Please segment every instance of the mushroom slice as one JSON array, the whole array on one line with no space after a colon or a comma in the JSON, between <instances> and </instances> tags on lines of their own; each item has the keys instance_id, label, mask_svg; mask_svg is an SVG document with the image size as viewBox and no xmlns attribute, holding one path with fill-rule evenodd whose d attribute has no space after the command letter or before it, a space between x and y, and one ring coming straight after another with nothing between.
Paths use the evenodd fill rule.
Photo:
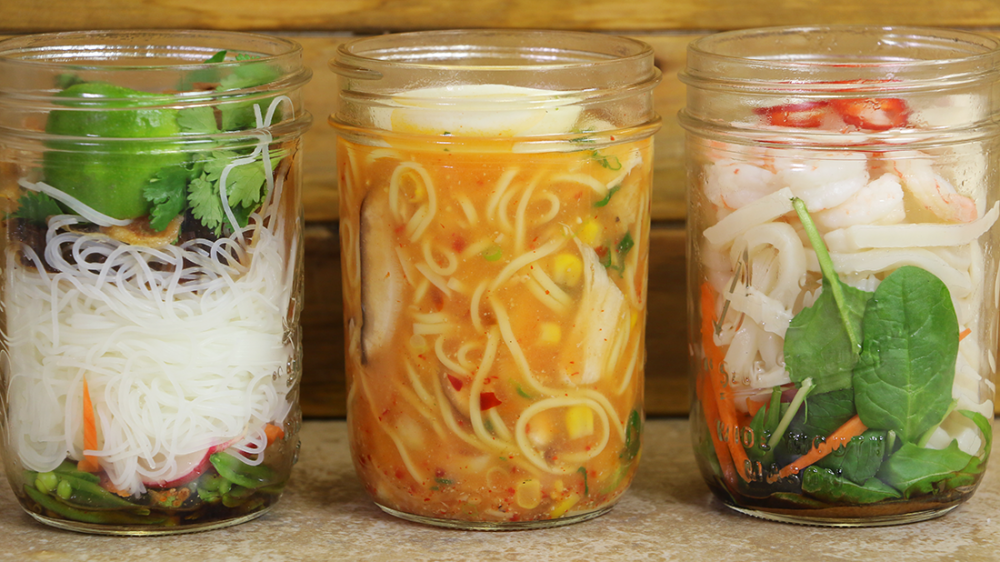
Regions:
<instances>
[{"instance_id":1,"label":"mushroom slice","mask_svg":"<svg viewBox=\"0 0 1000 562\"><path fill-rule=\"evenodd\" d=\"M406 284L404 274L394 249L393 232L388 193L384 190L372 190L365 198L361 207L359 240L361 260L361 287L360 294L362 314L361 341L361 360L364 365L385 346L391 342L397 326L397 319L401 317L403 291Z\"/></svg>"}]
</instances>

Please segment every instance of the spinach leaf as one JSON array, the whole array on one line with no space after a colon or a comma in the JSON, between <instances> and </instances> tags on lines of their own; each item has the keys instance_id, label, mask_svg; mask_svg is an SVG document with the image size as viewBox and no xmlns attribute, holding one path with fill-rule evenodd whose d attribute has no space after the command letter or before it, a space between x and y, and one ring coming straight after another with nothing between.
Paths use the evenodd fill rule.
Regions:
<instances>
[{"instance_id":1,"label":"spinach leaf","mask_svg":"<svg viewBox=\"0 0 1000 562\"><path fill-rule=\"evenodd\" d=\"M988 461L991 450L992 440L992 427L988 419L980 413L966 410L961 410L959 413L971 419L977 426L982 434L984 443L981 456L973 457L965 468L958 474L947 480L947 488L953 488L975 484L985 467L985 463Z\"/></svg>"},{"instance_id":2,"label":"spinach leaf","mask_svg":"<svg viewBox=\"0 0 1000 562\"><path fill-rule=\"evenodd\" d=\"M871 294L845 285L840 281L826 247L809 214L804 203L799 198L793 198L793 205L819 260L823 276L822 292L813 305L802 310L791 320L786 334L784 346L784 358L790 379L800 385L807 378L812 378L815 385L814 395L851 388L853 371L858 356L862 317Z\"/></svg>"},{"instance_id":3,"label":"spinach leaf","mask_svg":"<svg viewBox=\"0 0 1000 562\"><path fill-rule=\"evenodd\" d=\"M936 483L950 478L967 466L974 457L959 450L957 441L953 441L948 447L942 450L921 448L911 443L906 443L883 463L877 474L878 478L901 491L906 499L916 495L930 493Z\"/></svg>"},{"instance_id":4,"label":"spinach leaf","mask_svg":"<svg viewBox=\"0 0 1000 562\"><path fill-rule=\"evenodd\" d=\"M875 476L881 466L886 446L886 431L878 430L867 430L862 435L856 436L845 446L838 448L816 463L816 466L832 470L841 477L850 481L863 484Z\"/></svg>"},{"instance_id":5,"label":"spinach leaf","mask_svg":"<svg viewBox=\"0 0 1000 562\"><path fill-rule=\"evenodd\" d=\"M806 469L803 476L803 491L821 500L832 503L866 504L900 497L900 493L896 490L875 478L870 478L861 485L840 477L830 470L811 466Z\"/></svg>"},{"instance_id":6,"label":"spinach leaf","mask_svg":"<svg viewBox=\"0 0 1000 562\"><path fill-rule=\"evenodd\" d=\"M904 266L893 272L879 285L864 315L864 330L861 357L854 370L853 381L856 407L863 424L872 429L893 430L905 443L915 443L924 433L942 420L949 408L958 350L958 322L949 292L944 283L931 273L913 266Z\"/></svg>"}]
</instances>

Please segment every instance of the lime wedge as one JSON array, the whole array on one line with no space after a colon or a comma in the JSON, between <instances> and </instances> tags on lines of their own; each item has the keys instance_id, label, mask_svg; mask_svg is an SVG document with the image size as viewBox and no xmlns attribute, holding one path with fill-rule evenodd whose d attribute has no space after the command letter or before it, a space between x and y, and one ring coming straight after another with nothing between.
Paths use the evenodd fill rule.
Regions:
<instances>
[{"instance_id":1,"label":"lime wedge","mask_svg":"<svg viewBox=\"0 0 1000 562\"><path fill-rule=\"evenodd\" d=\"M72 85L59 93L56 103L72 109L51 111L48 118L46 132L57 137L86 137L74 139L56 139L46 143L49 149L44 156L45 181L98 211L117 219L133 219L148 214L151 205L143 196L143 190L157 171L165 167L185 164L188 159L180 144L167 141L129 141L96 139L146 139L170 137L179 134L176 109L142 108L160 104L159 96L102 82L89 82Z\"/></svg>"}]
</instances>

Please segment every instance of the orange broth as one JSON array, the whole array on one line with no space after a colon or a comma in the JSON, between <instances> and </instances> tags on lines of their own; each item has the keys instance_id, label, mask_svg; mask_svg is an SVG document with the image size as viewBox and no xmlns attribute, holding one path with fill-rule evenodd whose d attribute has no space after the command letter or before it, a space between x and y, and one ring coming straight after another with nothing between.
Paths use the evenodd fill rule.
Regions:
<instances>
[{"instance_id":1,"label":"orange broth","mask_svg":"<svg viewBox=\"0 0 1000 562\"><path fill-rule=\"evenodd\" d=\"M507 522L547 520L596 512L612 505L629 486L638 462L641 429L652 141L647 139L603 146L576 145L563 152L520 153L512 140L450 139L445 143L406 144L386 138L372 146L340 138L337 151L340 183L350 440L356 471L379 505L405 514L440 520Z\"/></svg>"}]
</instances>

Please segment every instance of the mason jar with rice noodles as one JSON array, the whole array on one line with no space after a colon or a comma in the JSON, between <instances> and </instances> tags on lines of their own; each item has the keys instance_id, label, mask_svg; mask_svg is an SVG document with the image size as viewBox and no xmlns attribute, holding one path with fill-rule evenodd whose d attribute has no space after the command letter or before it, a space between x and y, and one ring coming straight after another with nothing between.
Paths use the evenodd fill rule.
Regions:
<instances>
[{"instance_id":1,"label":"mason jar with rice noodles","mask_svg":"<svg viewBox=\"0 0 1000 562\"><path fill-rule=\"evenodd\" d=\"M692 438L701 472L714 494L732 509L767 519L835 526L889 525L939 517L971 497L982 478L992 445L999 286L997 275L997 40L967 32L913 28L818 27L745 30L708 36L691 44L682 80L688 85L687 105L679 117L687 132L690 344L693 387Z\"/></svg>"},{"instance_id":2,"label":"mason jar with rice noodles","mask_svg":"<svg viewBox=\"0 0 1000 562\"><path fill-rule=\"evenodd\" d=\"M263 515L279 498L298 454L302 263L299 138L311 121L302 107L301 88L310 76L295 42L258 35L218 32L109 31L63 33L12 38L0 43L0 205L2 209L0 318L2 355L3 455L7 477L22 507L38 521L61 528L103 534L169 534L227 526Z\"/></svg>"},{"instance_id":3,"label":"mason jar with rice noodles","mask_svg":"<svg viewBox=\"0 0 1000 562\"><path fill-rule=\"evenodd\" d=\"M348 419L352 457L364 486L381 509L398 517L434 525L485 530L550 527L589 519L610 510L633 480L641 449L645 313L653 134L659 126L651 94L659 79L650 47L636 40L586 33L488 30L408 33L359 40L342 46L331 64L339 79L339 108L330 120L336 131L348 380Z\"/></svg>"}]
</instances>

